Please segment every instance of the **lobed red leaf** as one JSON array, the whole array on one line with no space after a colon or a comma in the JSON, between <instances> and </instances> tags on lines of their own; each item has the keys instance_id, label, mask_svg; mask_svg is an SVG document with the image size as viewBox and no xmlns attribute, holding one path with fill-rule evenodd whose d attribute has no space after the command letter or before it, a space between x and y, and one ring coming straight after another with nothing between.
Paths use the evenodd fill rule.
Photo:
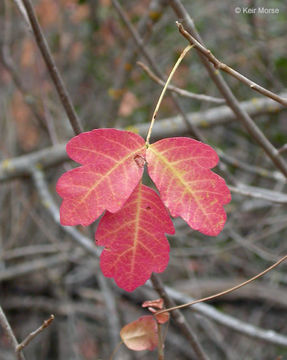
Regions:
<instances>
[{"instance_id":1,"label":"lobed red leaf","mask_svg":"<svg viewBox=\"0 0 287 360\"><path fill-rule=\"evenodd\" d=\"M155 191L146 186L139 183L134 191L122 208L115 215L107 211L100 222L95 235L98 246L106 246L101 255L100 264L103 274L108 277L113 277L118 286L127 291L132 291L137 287L144 284L149 278L152 272L160 272L164 271L168 263L169 257L169 245L164 233L174 234L174 227L166 209Z\"/></svg>"},{"instance_id":2,"label":"lobed red leaf","mask_svg":"<svg viewBox=\"0 0 287 360\"><path fill-rule=\"evenodd\" d=\"M60 210L60 219L62 225L76 225L80 224L86 226L92 223L105 210L112 212L117 212L128 198L142 177L143 171L143 166L139 166L137 158L145 159L145 143L143 138L136 134L130 132L113 129L97 129L92 131L81 134L71 139L67 145L67 152L70 158L83 165L67 172L61 176L57 183L56 190L63 200Z\"/></svg>"},{"instance_id":3,"label":"lobed red leaf","mask_svg":"<svg viewBox=\"0 0 287 360\"><path fill-rule=\"evenodd\" d=\"M149 146L146 153L146 158L148 165L148 171L150 176L159 190L161 198L174 217L180 216L188 223L190 227L203 233L203 234L215 236L219 234L224 226L226 219L226 214L222 205L229 203L231 199L230 192L224 180L218 175L212 172L210 168L214 167L218 162L218 157L215 151L209 146L193 139L179 137L177 138L169 138L161 140Z\"/></svg>"}]
</instances>

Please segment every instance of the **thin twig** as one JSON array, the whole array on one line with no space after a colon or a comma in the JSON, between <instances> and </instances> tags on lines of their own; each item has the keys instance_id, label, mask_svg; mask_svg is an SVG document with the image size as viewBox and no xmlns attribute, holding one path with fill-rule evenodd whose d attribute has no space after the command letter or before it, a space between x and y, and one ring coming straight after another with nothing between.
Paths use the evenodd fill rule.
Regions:
<instances>
[{"instance_id":1,"label":"thin twig","mask_svg":"<svg viewBox=\"0 0 287 360\"><path fill-rule=\"evenodd\" d=\"M265 168L254 165L250 165L232 156L228 155L219 148L216 148L216 151L220 158L225 163L237 168L264 178L268 178L277 181L286 183L286 178L280 172L276 171L272 171L265 169Z\"/></svg>"},{"instance_id":2,"label":"thin twig","mask_svg":"<svg viewBox=\"0 0 287 360\"><path fill-rule=\"evenodd\" d=\"M249 116L248 113L241 108L239 103L229 87L219 72L214 70L214 66L209 61L204 54L198 51L198 52L203 64L208 71L211 78L214 82L223 96L226 100L227 104L232 110L236 116L242 123L252 137L262 148L278 169L287 177L287 164L280 155L278 151L271 143L264 134ZM199 35L196 30L192 20L180 0L169 0L169 2L176 14L185 23L186 31L199 40L202 43Z\"/></svg>"},{"instance_id":3,"label":"thin twig","mask_svg":"<svg viewBox=\"0 0 287 360\"><path fill-rule=\"evenodd\" d=\"M263 95L268 97L281 104L287 107L287 99L281 97L250 80L241 74L220 61L211 53L211 51L206 48L198 41L188 32L184 28L182 24L178 22L176 23L181 34L202 54L213 64L216 69L222 70L247 85L252 89Z\"/></svg>"},{"instance_id":4,"label":"thin twig","mask_svg":"<svg viewBox=\"0 0 287 360\"><path fill-rule=\"evenodd\" d=\"M282 153L287 151L287 144L285 144L278 150L281 155Z\"/></svg>"},{"instance_id":5,"label":"thin twig","mask_svg":"<svg viewBox=\"0 0 287 360\"><path fill-rule=\"evenodd\" d=\"M77 134L81 133L83 130L69 95L61 76L56 66L55 62L53 58L48 44L38 21L37 17L30 0L22 0L23 4L25 8L30 21L37 44L41 52L44 61L54 84L58 94L61 102L66 112L67 116L74 131L76 135Z\"/></svg>"},{"instance_id":6,"label":"thin twig","mask_svg":"<svg viewBox=\"0 0 287 360\"><path fill-rule=\"evenodd\" d=\"M184 317L179 310L171 311L171 315L176 325L181 331L182 333L191 345L196 355L198 360L207 360L208 358L207 354L205 353L198 340L196 335L189 326L186 322ZM150 280L151 280L153 287L164 301L167 307L173 306L174 303L170 296L167 293L165 289L158 276L153 273Z\"/></svg>"},{"instance_id":7,"label":"thin twig","mask_svg":"<svg viewBox=\"0 0 287 360\"><path fill-rule=\"evenodd\" d=\"M169 312L174 310L183 308L191 306L195 304L211 300L216 298L230 293L256 280L261 277L275 268L280 264L287 259L287 255L283 257L274 264L269 267L260 273L250 279L231 288L213 295L196 300L192 301L188 303L172 307L162 310L159 311L155 314L160 314L165 312Z\"/></svg>"},{"instance_id":8,"label":"thin twig","mask_svg":"<svg viewBox=\"0 0 287 360\"><path fill-rule=\"evenodd\" d=\"M0 307L0 324L10 343L14 350L15 351L17 360L25 360L25 358L23 354L21 353L16 353L17 345L18 347L18 342L12 329L1 306Z\"/></svg>"},{"instance_id":9,"label":"thin twig","mask_svg":"<svg viewBox=\"0 0 287 360\"><path fill-rule=\"evenodd\" d=\"M31 167L40 165L42 169L54 166L68 160L68 158L64 144L60 144L24 155L14 158L3 160L0 164L0 183L19 177L26 176L30 176L31 172ZM190 113L186 115L189 123L193 123L195 126L203 129L226 124L236 119L234 114L228 106L218 106L205 111ZM179 136L186 134L187 128L185 124L180 116L177 116L159 120L155 123L152 134L152 139L158 139L170 136ZM261 114L266 114L277 113L285 108L274 102L268 98L255 98L252 100L240 103L240 107L252 116L257 116ZM141 136L145 136L148 130L149 123L138 124L133 126ZM285 183L285 177L278 171L272 173L275 179ZM264 177L264 172L260 174Z\"/></svg>"},{"instance_id":10,"label":"thin twig","mask_svg":"<svg viewBox=\"0 0 287 360\"><path fill-rule=\"evenodd\" d=\"M113 87L110 92L111 98L110 104L108 106L108 115L107 113L108 118L106 126L113 126L115 125L121 100L125 92L126 84L132 74L132 70L135 62L137 58L137 46L134 42L133 39L129 39L125 50L121 59L121 63L118 68L114 77L115 81ZM146 43L150 37L155 23L158 22L162 15L164 9L167 5L166 0L151 0L148 7L146 12L141 18L138 24L137 31L141 38L144 38L145 42ZM119 9L117 7L117 3L113 2L113 4L121 16Z\"/></svg>"},{"instance_id":11,"label":"thin twig","mask_svg":"<svg viewBox=\"0 0 287 360\"><path fill-rule=\"evenodd\" d=\"M0 282L5 280L13 279L17 277L21 277L27 274L40 272L38 271L49 268L54 268L59 265L73 260L80 257L83 257L83 254L75 255L72 253L63 253L39 259L22 262L21 264L15 265L4 269L0 271Z\"/></svg>"},{"instance_id":12,"label":"thin twig","mask_svg":"<svg viewBox=\"0 0 287 360\"><path fill-rule=\"evenodd\" d=\"M71 236L71 239L75 242L81 247L97 258L98 258L100 254L100 250L90 241L90 239L81 234L79 231L74 228L61 225L60 221L59 212L59 208L55 203L48 189L48 187L45 181L43 172L39 169L33 166L30 170L36 187L38 191L41 198L43 204L50 213L56 223L61 226L62 229Z\"/></svg>"},{"instance_id":13,"label":"thin twig","mask_svg":"<svg viewBox=\"0 0 287 360\"><path fill-rule=\"evenodd\" d=\"M218 310L212 306L205 303L198 303L193 306L192 309L197 312L226 327L246 336L263 341L269 343L281 346L287 347L287 336L282 335L270 329L263 329L255 326L247 322L245 322L223 312ZM165 288L167 293L174 301L181 302L190 302L194 300L191 297L176 290L167 286Z\"/></svg>"},{"instance_id":14,"label":"thin twig","mask_svg":"<svg viewBox=\"0 0 287 360\"><path fill-rule=\"evenodd\" d=\"M161 325L158 321L157 323L157 327L158 343L158 360L164 360L164 346L162 330L162 323Z\"/></svg>"},{"instance_id":15,"label":"thin twig","mask_svg":"<svg viewBox=\"0 0 287 360\"><path fill-rule=\"evenodd\" d=\"M68 160L64 144L60 144L14 158L3 160L0 164L0 182L8 181L14 178L25 176L29 176L31 172L29 167L40 165L42 169L54 166ZM188 121L193 123L200 128L207 128L225 124L235 120L235 116L227 106L221 106L212 108L206 111L187 114ZM153 138L157 139L173 135L179 136L186 133L186 127L179 116L158 120L155 124L153 130ZM283 109L280 106L270 107L271 99L259 99L255 98L254 100L242 102L241 107L249 113L255 116L260 114L277 112ZM149 124L145 124L133 125L139 134L143 136L147 133ZM279 172L273 172L271 177L279 181L286 181L284 176ZM264 176L265 172L258 169L258 174ZM255 166L254 170L257 171Z\"/></svg>"},{"instance_id":16,"label":"thin twig","mask_svg":"<svg viewBox=\"0 0 287 360\"><path fill-rule=\"evenodd\" d=\"M33 339L45 329L53 322L54 318L55 318L53 314L51 314L49 319L45 320L41 326L37 329L29 334L17 347L16 350L17 353L21 353L21 352Z\"/></svg>"},{"instance_id":17,"label":"thin twig","mask_svg":"<svg viewBox=\"0 0 287 360\"><path fill-rule=\"evenodd\" d=\"M14 248L16 249L7 250L0 254L0 259L11 260L16 258L27 257L36 255L47 254L55 253L61 251L66 252L71 249L71 245L67 244L48 245L44 244L45 245L35 245L20 247Z\"/></svg>"},{"instance_id":18,"label":"thin twig","mask_svg":"<svg viewBox=\"0 0 287 360\"><path fill-rule=\"evenodd\" d=\"M157 64L154 60L150 55L145 46L145 44L141 38L140 34L135 29L118 1L119 0L113 0L113 3L117 10L121 18L125 24L136 44L141 53L145 58L157 76L163 80L163 76L160 69ZM203 137L194 125L188 121L187 117L181 105L175 95L177 94L171 93L171 97L176 108L179 113L182 120L188 130L189 134L194 137L201 141L205 141Z\"/></svg>"},{"instance_id":19,"label":"thin twig","mask_svg":"<svg viewBox=\"0 0 287 360\"><path fill-rule=\"evenodd\" d=\"M56 223L66 232L71 236L71 240L76 243L97 259L99 258L101 252L88 238L83 235L73 227L68 227L61 225L59 215L59 209L55 203L50 193L42 171L35 167L31 168L33 180L41 198L43 204L50 213ZM120 324L116 309L116 304L115 299L105 277L99 272L98 278L101 289L104 295L108 315L107 315L110 333L111 342L111 346L115 347L118 342L118 335L120 331Z\"/></svg>"},{"instance_id":20,"label":"thin twig","mask_svg":"<svg viewBox=\"0 0 287 360\"><path fill-rule=\"evenodd\" d=\"M32 32L32 30L30 22L26 11L21 0L13 0L20 13L23 17L25 21L25 23L29 31Z\"/></svg>"},{"instance_id":21,"label":"thin twig","mask_svg":"<svg viewBox=\"0 0 287 360\"><path fill-rule=\"evenodd\" d=\"M42 127L45 123L43 116L41 115L41 111L38 100L29 90L19 74L10 53L10 45L11 41L10 36L10 27L11 19L9 19L10 8L10 4L5 0L3 3L5 15L5 20L3 24L3 40L1 46L0 56L0 60L2 64L9 73L17 88L23 96L23 100L30 109L33 114L38 121ZM23 8L23 4L18 1L18 5L20 3L26 15L25 9ZM28 17L26 21L29 21Z\"/></svg>"},{"instance_id":22,"label":"thin twig","mask_svg":"<svg viewBox=\"0 0 287 360\"><path fill-rule=\"evenodd\" d=\"M250 197L264 200L279 204L287 204L287 195L283 193L258 187L246 185L241 183L237 183L237 186L229 185L228 186L231 192Z\"/></svg>"},{"instance_id":23,"label":"thin twig","mask_svg":"<svg viewBox=\"0 0 287 360\"><path fill-rule=\"evenodd\" d=\"M108 280L100 271L97 277L99 282L100 288L103 295L106 307L106 316L110 337L110 344L112 348L116 347L119 341L120 328L121 328L120 324L119 315L117 311L117 307L115 297L109 285Z\"/></svg>"},{"instance_id":24,"label":"thin twig","mask_svg":"<svg viewBox=\"0 0 287 360\"><path fill-rule=\"evenodd\" d=\"M198 94L190 92L172 85L168 85L166 90L169 90L181 96L197 100L215 103L220 104L224 104L225 100L223 99L210 96L203 94ZM147 73L149 77L157 83L162 86L165 86L165 82L159 77L146 65L140 61L137 61L137 64Z\"/></svg>"}]
</instances>

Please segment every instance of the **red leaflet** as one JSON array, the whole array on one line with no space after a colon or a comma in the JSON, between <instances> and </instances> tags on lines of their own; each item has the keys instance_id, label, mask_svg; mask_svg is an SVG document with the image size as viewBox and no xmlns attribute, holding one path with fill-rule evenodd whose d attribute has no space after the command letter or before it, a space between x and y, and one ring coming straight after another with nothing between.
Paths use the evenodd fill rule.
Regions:
<instances>
[{"instance_id":1,"label":"red leaflet","mask_svg":"<svg viewBox=\"0 0 287 360\"><path fill-rule=\"evenodd\" d=\"M164 233L174 234L174 228L167 211L155 191L140 183L120 211L114 214L107 212L100 221L96 234L96 241L99 246L106 246L101 255L100 263L102 271L105 276L114 278L118 286L128 291L132 291L137 287L144 284L149 278L152 272L162 272L166 268L169 258L169 245Z\"/></svg>"},{"instance_id":2,"label":"red leaflet","mask_svg":"<svg viewBox=\"0 0 287 360\"><path fill-rule=\"evenodd\" d=\"M157 324L153 317L150 315L146 316L142 316L137 320L128 324L121 329L120 334L122 340L129 349L137 351L146 350L153 350L157 346L158 342Z\"/></svg>"},{"instance_id":3,"label":"red leaflet","mask_svg":"<svg viewBox=\"0 0 287 360\"><path fill-rule=\"evenodd\" d=\"M146 153L146 158L148 165L148 171L150 176L159 190L163 201L170 211L172 216L181 216L192 228L201 232L207 235L218 235L222 229L226 220L226 216L223 205L228 203L231 199L230 192L223 179L209 169L215 166L218 162L218 157L216 153L210 146L189 138L177 137L179 138L169 138L161 140L149 146Z\"/></svg>"},{"instance_id":4,"label":"red leaflet","mask_svg":"<svg viewBox=\"0 0 287 360\"><path fill-rule=\"evenodd\" d=\"M56 190L63 200L60 210L60 216L62 225L75 225L80 224L86 226L92 223L95 219L99 217L105 209L113 213L119 210L135 188L142 176L143 172L143 163L139 160L143 159L145 152L145 141L139 136L130 132L113 129L97 129L92 131L81 134L71 139L67 145L67 152L70 158L83 165L62 175L58 181Z\"/></svg>"}]
</instances>

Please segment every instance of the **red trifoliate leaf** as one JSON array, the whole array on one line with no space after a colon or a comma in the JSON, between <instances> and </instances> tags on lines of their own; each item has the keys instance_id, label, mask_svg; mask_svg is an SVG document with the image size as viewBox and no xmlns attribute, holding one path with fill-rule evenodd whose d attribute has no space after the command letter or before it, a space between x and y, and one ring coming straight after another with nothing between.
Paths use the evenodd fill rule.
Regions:
<instances>
[{"instance_id":1,"label":"red trifoliate leaf","mask_svg":"<svg viewBox=\"0 0 287 360\"><path fill-rule=\"evenodd\" d=\"M114 214L106 212L99 224L96 234L97 245L105 247L101 255L100 264L103 274L108 277L113 277L118 286L127 291L132 291L137 287L144 284L149 278L152 272L162 272L166 268L169 258L169 245L164 233L174 234L174 228L167 211L162 202L155 191L139 183L134 191L121 210Z\"/></svg>"},{"instance_id":2,"label":"red trifoliate leaf","mask_svg":"<svg viewBox=\"0 0 287 360\"><path fill-rule=\"evenodd\" d=\"M135 351L148 350L153 350L158 344L158 339L157 326L156 322L151 315L146 316L142 316L137 320L133 322L128 324L121 329L120 334L122 340L126 346L130 349Z\"/></svg>"},{"instance_id":3,"label":"red trifoliate leaf","mask_svg":"<svg viewBox=\"0 0 287 360\"><path fill-rule=\"evenodd\" d=\"M135 188L142 176L144 163L145 145L144 139L138 135L127 131L122 131L114 129L97 129L92 131L81 134L71 139L67 145L67 152L70 158L84 166L69 171L62 175L58 181L56 190L63 200L60 210L61 223L64 225L75 225L80 224L86 226L92 223L95 219L99 217L105 209L113 213L119 210Z\"/></svg>"},{"instance_id":4,"label":"red trifoliate leaf","mask_svg":"<svg viewBox=\"0 0 287 360\"><path fill-rule=\"evenodd\" d=\"M226 216L223 205L228 203L231 199L230 192L225 182L221 177L209 170L218 164L218 157L216 153L210 146L189 138L179 138L169 138L161 140L149 146L146 153L146 158L148 165L148 171L150 176L159 190L161 198L170 211L172 216L180 216L194 229L206 234L215 236L219 234L225 224Z\"/></svg>"}]
</instances>

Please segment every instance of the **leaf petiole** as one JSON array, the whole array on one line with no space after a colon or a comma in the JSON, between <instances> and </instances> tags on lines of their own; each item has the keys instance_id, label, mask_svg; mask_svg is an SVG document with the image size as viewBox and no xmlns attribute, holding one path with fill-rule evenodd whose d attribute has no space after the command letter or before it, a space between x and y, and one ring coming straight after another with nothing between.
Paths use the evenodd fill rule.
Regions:
<instances>
[{"instance_id":1,"label":"leaf petiole","mask_svg":"<svg viewBox=\"0 0 287 360\"><path fill-rule=\"evenodd\" d=\"M183 59L187 53L194 45L188 45L182 52L179 57L177 61L171 71L163 89L157 103L152 117L151 122L146 139L146 146L148 149L149 145L149 142L152 130L157 114L163 98L165 94L167 88L175 72Z\"/></svg>"}]
</instances>

